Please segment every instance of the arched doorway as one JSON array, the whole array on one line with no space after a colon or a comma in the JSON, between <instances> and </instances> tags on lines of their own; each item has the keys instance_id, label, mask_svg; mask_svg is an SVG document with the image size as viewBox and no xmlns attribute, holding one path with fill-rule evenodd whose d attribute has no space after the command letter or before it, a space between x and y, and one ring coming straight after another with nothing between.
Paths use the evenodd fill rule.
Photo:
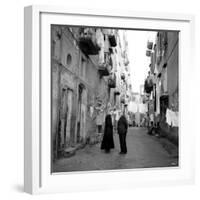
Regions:
<instances>
[{"instance_id":1,"label":"arched doorway","mask_svg":"<svg viewBox=\"0 0 200 200\"><path fill-rule=\"evenodd\" d=\"M59 125L59 148L61 152L64 148L65 148L69 146L71 141L70 140L71 125L72 107L73 101L72 103L73 94L73 90L72 90L68 88L62 88L61 93L61 101L60 108Z\"/></svg>"}]
</instances>

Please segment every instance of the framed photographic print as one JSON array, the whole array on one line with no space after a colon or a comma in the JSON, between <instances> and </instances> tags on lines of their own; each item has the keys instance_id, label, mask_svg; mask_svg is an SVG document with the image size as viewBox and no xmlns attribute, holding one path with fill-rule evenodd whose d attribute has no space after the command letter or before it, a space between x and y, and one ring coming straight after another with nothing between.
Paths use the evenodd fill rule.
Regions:
<instances>
[{"instance_id":1,"label":"framed photographic print","mask_svg":"<svg viewBox=\"0 0 200 200\"><path fill-rule=\"evenodd\" d=\"M190 15L154 13L145 13L129 11L91 10L73 9L50 6L31 6L25 8L25 134L24 153L25 163L24 182L25 190L28 194L94 190L99 189L128 188L144 186L168 185L190 183L194 182L194 131L192 131L189 123L192 118L190 90L192 86L191 80L193 67L194 29L194 17Z\"/></svg>"}]
</instances>

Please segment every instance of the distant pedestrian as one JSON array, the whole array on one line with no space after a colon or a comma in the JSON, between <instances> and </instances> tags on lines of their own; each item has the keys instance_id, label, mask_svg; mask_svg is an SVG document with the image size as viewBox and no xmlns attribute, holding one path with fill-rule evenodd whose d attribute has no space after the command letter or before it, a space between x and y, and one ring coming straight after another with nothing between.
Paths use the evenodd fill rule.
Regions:
<instances>
[{"instance_id":1,"label":"distant pedestrian","mask_svg":"<svg viewBox=\"0 0 200 200\"><path fill-rule=\"evenodd\" d=\"M119 119L117 128L118 130L119 137L120 143L120 147L121 151L120 154L125 154L127 153L126 138L128 126L127 120L125 116L123 114Z\"/></svg>"},{"instance_id":2,"label":"distant pedestrian","mask_svg":"<svg viewBox=\"0 0 200 200\"><path fill-rule=\"evenodd\" d=\"M154 125L154 115L152 114L150 114L150 123L151 127L153 123Z\"/></svg>"},{"instance_id":3,"label":"distant pedestrian","mask_svg":"<svg viewBox=\"0 0 200 200\"><path fill-rule=\"evenodd\" d=\"M155 131L154 125L152 121L149 123L151 123L149 127L148 128L148 133L149 135L153 135Z\"/></svg>"},{"instance_id":4,"label":"distant pedestrian","mask_svg":"<svg viewBox=\"0 0 200 200\"><path fill-rule=\"evenodd\" d=\"M101 145L101 149L102 149L106 150L104 151L108 153L110 150L110 149L114 148L113 132L112 118L110 114L109 114L107 115L106 116L105 121L105 125L103 139Z\"/></svg>"}]
</instances>

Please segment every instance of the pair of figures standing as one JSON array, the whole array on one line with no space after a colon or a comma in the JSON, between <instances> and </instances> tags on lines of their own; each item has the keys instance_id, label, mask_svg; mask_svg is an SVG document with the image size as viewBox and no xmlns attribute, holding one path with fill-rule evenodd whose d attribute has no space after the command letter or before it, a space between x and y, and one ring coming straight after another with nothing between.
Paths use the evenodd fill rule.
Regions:
<instances>
[{"instance_id":1,"label":"pair of figures standing","mask_svg":"<svg viewBox=\"0 0 200 200\"><path fill-rule=\"evenodd\" d=\"M109 150L113 148L114 148L113 131L112 118L110 114L106 116L105 121L105 125L104 134L101 146L101 149L103 149L107 152L111 151ZM128 127L128 124L126 119L124 115L122 115L119 119L117 125L117 130L119 135L120 147L121 151L120 154L125 154L127 153L126 138L127 131Z\"/></svg>"}]
</instances>

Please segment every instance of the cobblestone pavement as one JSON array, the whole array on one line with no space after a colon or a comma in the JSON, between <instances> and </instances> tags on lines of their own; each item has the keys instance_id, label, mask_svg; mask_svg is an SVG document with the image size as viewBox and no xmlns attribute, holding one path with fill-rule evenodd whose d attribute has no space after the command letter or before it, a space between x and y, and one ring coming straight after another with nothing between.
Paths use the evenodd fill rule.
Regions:
<instances>
[{"instance_id":1,"label":"cobblestone pavement","mask_svg":"<svg viewBox=\"0 0 200 200\"><path fill-rule=\"evenodd\" d=\"M155 136L148 136L146 128L140 128L130 127L127 136L127 143L128 153L125 155L120 155L119 152L120 151L118 135L114 134L115 149L111 150L110 153L106 153L100 149L100 144L90 146L88 145L83 149L78 150L75 155L69 158L63 158L56 161L53 166L53 172L85 171L100 170L123 169L144 168L157 167L161 167L178 166L178 158L177 149L174 145L170 144L163 139L156 138Z\"/></svg>"}]
</instances>

